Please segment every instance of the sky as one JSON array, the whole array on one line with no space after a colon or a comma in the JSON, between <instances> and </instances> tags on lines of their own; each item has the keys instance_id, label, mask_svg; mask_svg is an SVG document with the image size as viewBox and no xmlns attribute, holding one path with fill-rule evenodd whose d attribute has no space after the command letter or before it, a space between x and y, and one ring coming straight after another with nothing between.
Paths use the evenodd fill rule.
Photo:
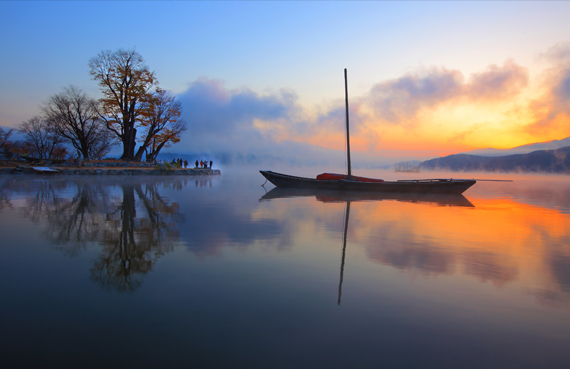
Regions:
<instances>
[{"instance_id":1,"label":"sky","mask_svg":"<svg viewBox=\"0 0 570 369\"><path fill-rule=\"evenodd\" d=\"M88 60L104 50L135 49L155 73L162 88L170 91L180 99L188 129L178 144L167 150L174 152L220 153L259 160L282 160L300 164L342 160L345 150L343 69L348 68L352 158L370 163L429 158L489 147L504 149L532 143L570 137L570 2L526 1L446 1L436 2L344 1L193 2L143 1L109 2L101 1L21 2L1 1L0 14L0 127L14 127L40 113L43 102L69 85L77 86L95 99L102 95L89 73Z\"/></svg>"}]
</instances>

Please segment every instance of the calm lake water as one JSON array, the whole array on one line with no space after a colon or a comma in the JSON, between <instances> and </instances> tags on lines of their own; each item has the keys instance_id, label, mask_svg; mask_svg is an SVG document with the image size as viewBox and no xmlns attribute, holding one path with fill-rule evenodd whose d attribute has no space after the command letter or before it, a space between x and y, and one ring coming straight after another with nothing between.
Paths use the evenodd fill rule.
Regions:
<instances>
[{"instance_id":1,"label":"calm lake water","mask_svg":"<svg viewBox=\"0 0 570 369\"><path fill-rule=\"evenodd\" d=\"M135 177L131 178L0 176L0 368L197 368L565 368L570 361L570 178L557 176L413 173L399 177L513 178L513 183L479 182L460 197L368 196L274 190L255 169L225 169L219 177ZM358 174L395 179L396 173L358 170ZM293 174L317 173L312 169L288 171Z\"/></svg>"}]
</instances>

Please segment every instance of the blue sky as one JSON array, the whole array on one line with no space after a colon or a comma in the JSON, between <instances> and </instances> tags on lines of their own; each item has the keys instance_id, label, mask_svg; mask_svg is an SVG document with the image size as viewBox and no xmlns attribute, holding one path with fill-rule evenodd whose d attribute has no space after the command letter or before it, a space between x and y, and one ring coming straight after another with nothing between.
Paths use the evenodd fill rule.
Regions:
<instances>
[{"instance_id":1,"label":"blue sky","mask_svg":"<svg viewBox=\"0 0 570 369\"><path fill-rule=\"evenodd\" d=\"M178 94L186 105L189 127L209 127L208 116L219 120L213 127L233 133L223 145L215 136L186 138L172 151L214 150L231 145L234 151L255 151L255 146L266 153L276 152L290 144L337 150L342 146L335 113L343 99L343 68L348 68L350 96L356 123L355 150L369 156L430 156L490 146L505 148L532 142L568 137L563 128L567 118L566 110L547 106L550 118L538 116L536 105L547 104L556 86L565 80L568 58L554 60L553 53L564 54L570 40L570 2L451 2L367 2L137 2L18 2L2 1L0 5L0 49L0 126L13 127L39 113L39 104L71 83L96 98L100 96L95 82L90 79L87 62L102 50L135 47L158 77L161 87ZM404 80L422 84L444 75L454 75L459 84L469 85L480 74L488 81L493 70L503 78L517 74L502 89L511 92L491 102L465 93L461 99L446 95L445 99L429 99L424 91L421 103L397 100L418 98L409 92L385 90ZM217 92L208 106L220 107L219 97L234 98L222 115L206 111L189 98L198 87L205 85ZM399 126L372 112L379 106L386 106L386 100L401 107L419 107ZM245 115L236 102L245 96L252 102ZM282 105L271 116L263 102ZM442 134L432 138L429 133L440 129ZM239 116L240 123L231 119Z\"/></svg>"}]
</instances>

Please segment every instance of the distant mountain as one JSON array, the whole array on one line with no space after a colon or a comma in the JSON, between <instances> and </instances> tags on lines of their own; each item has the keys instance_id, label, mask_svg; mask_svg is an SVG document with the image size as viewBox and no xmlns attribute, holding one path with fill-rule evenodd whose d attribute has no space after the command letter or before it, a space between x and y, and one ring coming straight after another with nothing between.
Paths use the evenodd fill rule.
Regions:
<instances>
[{"instance_id":1,"label":"distant mountain","mask_svg":"<svg viewBox=\"0 0 570 369\"><path fill-rule=\"evenodd\" d=\"M438 169L442 170L461 171L493 171L516 172L520 171L525 172L570 173L570 147L564 147L553 150L540 150L525 154L520 154L497 157L492 157L475 155L457 154L425 161L420 164L421 170L434 170Z\"/></svg>"},{"instance_id":2,"label":"distant mountain","mask_svg":"<svg viewBox=\"0 0 570 369\"><path fill-rule=\"evenodd\" d=\"M570 137L560 140L554 140L546 142L536 143L524 145L509 149L493 149L495 148L478 149L466 152L460 154L487 156L503 156L519 154L526 154L534 151L543 150L552 150L564 147L570 146Z\"/></svg>"}]
</instances>

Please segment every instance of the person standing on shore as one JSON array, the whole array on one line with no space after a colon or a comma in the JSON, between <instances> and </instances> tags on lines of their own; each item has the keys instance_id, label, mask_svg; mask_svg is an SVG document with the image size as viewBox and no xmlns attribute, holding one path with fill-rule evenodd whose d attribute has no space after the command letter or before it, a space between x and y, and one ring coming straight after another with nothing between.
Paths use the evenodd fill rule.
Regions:
<instances>
[{"instance_id":1,"label":"person standing on shore","mask_svg":"<svg viewBox=\"0 0 570 369\"><path fill-rule=\"evenodd\" d=\"M198 164L199 164L197 159L195 162L195 168L198 168Z\"/></svg>"},{"instance_id":2,"label":"person standing on shore","mask_svg":"<svg viewBox=\"0 0 570 369\"><path fill-rule=\"evenodd\" d=\"M212 169L213 162L214 161L210 160L209 165L210 165L210 169Z\"/></svg>"}]
</instances>

